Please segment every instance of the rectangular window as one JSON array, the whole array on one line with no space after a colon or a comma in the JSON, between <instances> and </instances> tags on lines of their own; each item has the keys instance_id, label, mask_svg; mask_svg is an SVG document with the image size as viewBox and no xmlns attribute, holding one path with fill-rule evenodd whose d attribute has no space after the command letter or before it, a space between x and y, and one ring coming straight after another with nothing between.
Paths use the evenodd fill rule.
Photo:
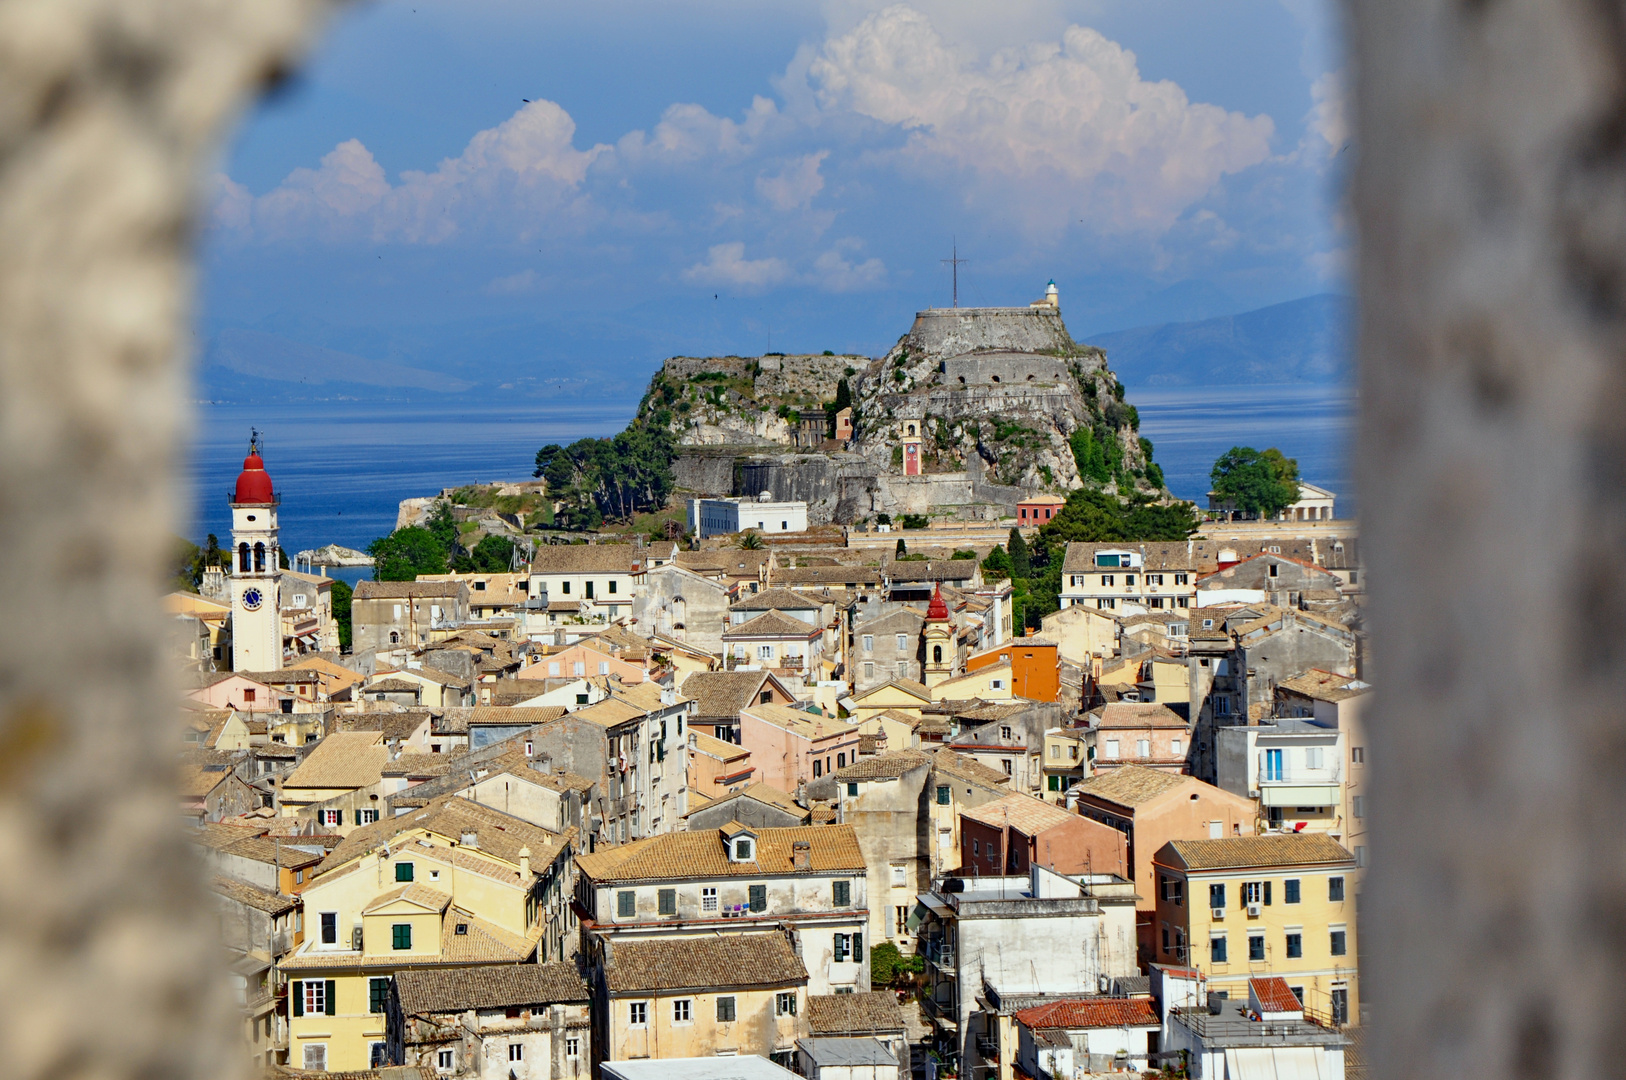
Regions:
<instances>
[{"instance_id":1,"label":"rectangular window","mask_svg":"<svg viewBox=\"0 0 1626 1080\"><path fill-rule=\"evenodd\" d=\"M1263 883L1256 881L1242 883L1242 901L1244 905L1256 905L1263 902Z\"/></svg>"},{"instance_id":2,"label":"rectangular window","mask_svg":"<svg viewBox=\"0 0 1626 1080\"><path fill-rule=\"evenodd\" d=\"M863 666L864 668L864 677L871 680L874 676L874 664L871 662L865 662Z\"/></svg>"},{"instance_id":3,"label":"rectangular window","mask_svg":"<svg viewBox=\"0 0 1626 1080\"><path fill-rule=\"evenodd\" d=\"M566 1056L569 1058L578 1058L580 1055L580 1042L579 1037L570 1037L566 1039Z\"/></svg>"},{"instance_id":4,"label":"rectangular window","mask_svg":"<svg viewBox=\"0 0 1626 1080\"><path fill-rule=\"evenodd\" d=\"M1261 934L1249 934L1249 961L1263 961L1265 957L1265 937Z\"/></svg>"},{"instance_id":5,"label":"rectangular window","mask_svg":"<svg viewBox=\"0 0 1626 1080\"><path fill-rule=\"evenodd\" d=\"M325 1071L327 1062L326 1044L318 1043L306 1043L303 1048L303 1069L311 1071Z\"/></svg>"},{"instance_id":6,"label":"rectangular window","mask_svg":"<svg viewBox=\"0 0 1626 1080\"><path fill-rule=\"evenodd\" d=\"M676 915L676 894L675 889L659 889L658 894L658 914L664 916Z\"/></svg>"},{"instance_id":7,"label":"rectangular window","mask_svg":"<svg viewBox=\"0 0 1626 1080\"><path fill-rule=\"evenodd\" d=\"M718 911L718 891L716 887L701 887L702 913L714 913Z\"/></svg>"},{"instance_id":8,"label":"rectangular window","mask_svg":"<svg viewBox=\"0 0 1626 1080\"><path fill-rule=\"evenodd\" d=\"M1171 741L1171 754L1176 757L1183 755L1183 739L1176 738Z\"/></svg>"},{"instance_id":9,"label":"rectangular window","mask_svg":"<svg viewBox=\"0 0 1626 1080\"><path fill-rule=\"evenodd\" d=\"M849 782L847 785L847 794L851 797L856 797L858 794L858 782Z\"/></svg>"},{"instance_id":10,"label":"rectangular window","mask_svg":"<svg viewBox=\"0 0 1626 1080\"><path fill-rule=\"evenodd\" d=\"M444 1072L448 1072L452 1071L455 1065L455 1050L449 1049L441 1049L437 1051L437 1069Z\"/></svg>"},{"instance_id":11,"label":"rectangular window","mask_svg":"<svg viewBox=\"0 0 1626 1080\"><path fill-rule=\"evenodd\" d=\"M326 984L325 980L306 980L299 985L302 992L297 1003L302 1004L302 1012L306 1015L322 1015L326 1013L326 997L325 992Z\"/></svg>"},{"instance_id":12,"label":"rectangular window","mask_svg":"<svg viewBox=\"0 0 1626 1080\"><path fill-rule=\"evenodd\" d=\"M838 752L836 759L837 768L843 768L846 764L846 756L845 752ZM855 790L850 793L852 794L856 794Z\"/></svg>"},{"instance_id":13,"label":"rectangular window","mask_svg":"<svg viewBox=\"0 0 1626 1080\"><path fill-rule=\"evenodd\" d=\"M1150 757L1150 740L1142 739L1136 741L1136 756L1143 759Z\"/></svg>"},{"instance_id":14,"label":"rectangular window","mask_svg":"<svg viewBox=\"0 0 1626 1080\"><path fill-rule=\"evenodd\" d=\"M392 924L392 949L397 950L410 950L412 946L412 924Z\"/></svg>"},{"instance_id":15,"label":"rectangular window","mask_svg":"<svg viewBox=\"0 0 1626 1080\"><path fill-rule=\"evenodd\" d=\"M678 999L673 1002L673 1022L678 1023L688 1023L692 1021L692 999Z\"/></svg>"},{"instance_id":16,"label":"rectangular window","mask_svg":"<svg viewBox=\"0 0 1626 1080\"><path fill-rule=\"evenodd\" d=\"M1318 747L1310 747L1305 750L1306 758L1306 768L1313 770L1318 770L1322 768L1322 748Z\"/></svg>"},{"instance_id":17,"label":"rectangular window","mask_svg":"<svg viewBox=\"0 0 1626 1080\"><path fill-rule=\"evenodd\" d=\"M862 648L864 653L868 654L873 653L873 648L874 640L873 635L863 635L862 640Z\"/></svg>"},{"instance_id":18,"label":"rectangular window","mask_svg":"<svg viewBox=\"0 0 1626 1080\"><path fill-rule=\"evenodd\" d=\"M414 864L411 862L400 862L395 865L395 880L398 882L410 882L414 881Z\"/></svg>"},{"instance_id":19,"label":"rectangular window","mask_svg":"<svg viewBox=\"0 0 1626 1080\"><path fill-rule=\"evenodd\" d=\"M360 809L355 812L357 825L363 825L373 823L379 821L379 811L376 809Z\"/></svg>"},{"instance_id":20,"label":"rectangular window","mask_svg":"<svg viewBox=\"0 0 1626 1080\"><path fill-rule=\"evenodd\" d=\"M1115 583L1115 575L1101 575L1101 584L1104 586L1113 586Z\"/></svg>"},{"instance_id":21,"label":"rectangular window","mask_svg":"<svg viewBox=\"0 0 1626 1080\"><path fill-rule=\"evenodd\" d=\"M1211 963L1226 963L1228 959L1228 949L1227 938L1223 936L1213 936L1211 940Z\"/></svg>"},{"instance_id":22,"label":"rectangular window","mask_svg":"<svg viewBox=\"0 0 1626 1080\"><path fill-rule=\"evenodd\" d=\"M771 660L774 655L774 648L772 644L765 644L758 647L758 658L764 660Z\"/></svg>"},{"instance_id":23,"label":"rectangular window","mask_svg":"<svg viewBox=\"0 0 1626 1080\"><path fill-rule=\"evenodd\" d=\"M337 827L342 825L342 810L324 810L321 812L322 820L322 825L330 827Z\"/></svg>"},{"instance_id":24,"label":"rectangular window","mask_svg":"<svg viewBox=\"0 0 1626 1080\"><path fill-rule=\"evenodd\" d=\"M509 1062L518 1062L523 1060L523 1044L515 1042L516 1043L509 1043L507 1049Z\"/></svg>"},{"instance_id":25,"label":"rectangular window","mask_svg":"<svg viewBox=\"0 0 1626 1080\"><path fill-rule=\"evenodd\" d=\"M908 639L906 635L899 633L896 637L896 649L901 652L907 651L908 647Z\"/></svg>"},{"instance_id":26,"label":"rectangular window","mask_svg":"<svg viewBox=\"0 0 1626 1080\"><path fill-rule=\"evenodd\" d=\"M1284 882L1284 903L1289 904L1295 904L1300 903L1301 898L1300 893L1300 879L1286 879Z\"/></svg>"},{"instance_id":27,"label":"rectangular window","mask_svg":"<svg viewBox=\"0 0 1626 1080\"><path fill-rule=\"evenodd\" d=\"M846 907L851 905L851 889L849 881L839 880L833 883L833 902L835 907Z\"/></svg>"},{"instance_id":28,"label":"rectangular window","mask_svg":"<svg viewBox=\"0 0 1626 1080\"><path fill-rule=\"evenodd\" d=\"M1331 955L1336 956L1345 956L1347 952L1346 929L1339 928L1330 930L1330 937Z\"/></svg>"},{"instance_id":29,"label":"rectangular window","mask_svg":"<svg viewBox=\"0 0 1626 1080\"><path fill-rule=\"evenodd\" d=\"M324 944L337 944L337 912L321 912L320 917L320 941Z\"/></svg>"},{"instance_id":30,"label":"rectangular window","mask_svg":"<svg viewBox=\"0 0 1626 1080\"><path fill-rule=\"evenodd\" d=\"M368 979L369 993L369 1014L382 1014L387 1010L390 979L386 977L377 977Z\"/></svg>"},{"instance_id":31,"label":"rectangular window","mask_svg":"<svg viewBox=\"0 0 1626 1080\"><path fill-rule=\"evenodd\" d=\"M608 583L608 592L613 595L618 593L618 582L612 579Z\"/></svg>"},{"instance_id":32,"label":"rectangular window","mask_svg":"<svg viewBox=\"0 0 1626 1080\"><path fill-rule=\"evenodd\" d=\"M1136 575L1132 574L1127 574L1125 577L1125 583L1126 587L1136 585Z\"/></svg>"},{"instance_id":33,"label":"rectangular window","mask_svg":"<svg viewBox=\"0 0 1626 1080\"><path fill-rule=\"evenodd\" d=\"M822 759L815 758L813 761L813 776L815 779L820 778L823 774L823 763Z\"/></svg>"},{"instance_id":34,"label":"rectangular window","mask_svg":"<svg viewBox=\"0 0 1626 1080\"><path fill-rule=\"evenodd\" d=\"M1218 884L1211 884L1209 887L1210 896L1209 905L1211 909L1221 909L1225 908L1226 888L1222 882Z\"/></svg>"},{"instance_id":35,"label":"rectangular window","mask_svg":"<svg viewBox=\"0 0 1626 1080\"><path fill-rule=\"evenodd\" d=\"M1367 865L1366 854L1366 847L1363 845L1356 845L1354 849L1355 860L1357 867L1363 868Z\"/></svg>"},{"instance_id":36,"label":"rectangular window","mask_svg":"<svg viewBox=\"0 0 1626 1080\"><path fill-rule=\"evenodd\" d=\"M748 887L749 906L751 911L759 913L767 911L767 886L763 884L753 884Z\"/></svg>"},{"instance_id":37,"label":"rectangular window","mask_svg":"<svg viewBox=\"0 0 1626 1080\"><path fill-rule=\"evenodd\" d=\"M1355 764L1364 764L1364 747L1361 746L1351 747L1351 762Z\"/></svg>"},{"instance_id":38,"label":"rectangular window","mask_svg":"<svg viewBox=\"0 0 1626 1080\"><path fill-rule=\"evenodd\" d=\"M936 798L937 804L945 806L950 804L950 787L946 785L938 785L936 791Z\"/></svg>"},{"instance_id":39,"label":"rectangular window","mask_svg":"<svg viewBox=\"0 0 1626 1080\"><path fill-rule=\"evenodd\" d=\"M617 917L622 918L633 918L636 913L636 896L633 890L624 890L617 893Z\"/></svg>"},{"instance_id":40,"label":"rectangular window","mask_svg":"<svg viewBox=\"0 0 1626 1080\"><path fill-rule=\"evenodd\" d=\"M1302 958L1302 935L1298 932L1288 932L1285 937L1287 958L1292 959Z\"/></svg>"},{"instance_id":41,"label":"rectangular window","mask_svg":"<svg viewBox=\"0 0 1626 1080\"><path fill-rule=\"evenodd\" d=\"M598 665L598 673L601 677L609 674L610 666L608 661L600 661Z\"/></svg>"},{"instance_id":42,"label":"rectangular window","mask_svg":"<svg viewBox=\"0 0 1626 1080\"><path fill-rule=\"evenodd\" d=\"M719 996L716 1000L716 1019L720 1022L733 1022L736 1018L736 998L732 996Z\"/></svg>"},{"instance_id":43,"label":"rectangular window","mask_svg":"<svg viewBox=\"0 0 1626 1080\"><path fill-rule=\"evenodd\" d=\"M1340 876L1328 878L1328 896L1329 902L1342 902L1345 898L1344 878Z\"/></svg>"},{"instance_id":44,"label":"rectangular window","mask_svg":"<svg viewBox=\"0 0 1626 1080\"><path fill-rule=\"evenodd\" d=\"M895 928L895 937L906 937L909 932L908 921L909 909L907 905L894 906Z\"/></svg>"},{"instance_id":45,"label":"rectangular window","mask_svg":"<svg viewBox=\"0 0 1626 1080\"><path fill-rule=\"evenodd\" d=\"M775 1016L797 1016L797 995L793 992L780 992L775 994Z\"/></svg>"},{"instance_id":46,"label":"rectangular window","mask_svg":"<svg viewBox=\"0 0 1626 1080\"><path fill-rule=\"evenodd\" d=\"M1107 759L1117 759L1119 756L1119 740L1115 739L1109 739L1105 741L1105 748L1103 757Z\"/></svg>"},{"instance_id":47,"label":"rectangular window","mask_svg":"<svg viewBox=\"0 0 1626 1080\"><path fill-rule=\"evenodd\" d=\"M557 677L561 675L560 664L558 661L553 661L548 664L549 669L548 673L550 676Z\"/></svg>"},{"instance_id":48,"label":"rectangular window","mask_svg":"<svg viewBox=\"0 0 1626 1080\"><path fill-rule=\"evenodd\" d=\"M1276 782L1284 779L1283 752L1279 749L1267 749L1263 754L1264 778L1267 782Z\"/></svg>"},{"instance_id":49,"label":"rectangular window","mask_svg":"<svg viewBox=\"0 0 1626 1080\"><path fill-rule=\"evenodd\" d=\"M647 1024L647 1002L631 1002L629 1006L629 1026L643 1026Z\"/></svg>"},{"instance_id":50,"label":"rectangular window","mask_svg":"<svg viewBox=\"0 0 1626 1080\"><path fill-rule=\"evenodd\" d=\"M1352 812L1355 819L1364 819L1365 801L1365 796L1357 795L1352 797Z\"/></svg>"}]
</instances>

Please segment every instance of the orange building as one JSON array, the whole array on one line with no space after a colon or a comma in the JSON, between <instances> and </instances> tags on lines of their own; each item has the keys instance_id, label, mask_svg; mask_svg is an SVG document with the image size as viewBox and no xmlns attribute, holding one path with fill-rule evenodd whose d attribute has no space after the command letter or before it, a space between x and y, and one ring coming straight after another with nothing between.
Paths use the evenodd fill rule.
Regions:
<instances>
[{"instance_id":1,"label":"orange building","mask_svg":"<svg viewBox=\"0 0 1626 1080\"><path fill-rule=\"evenodd\" d=\"M1045 643L1030 643L1019 638L1005 645L968 658L965 667L968 674L1008 660L1012 667L1011 688L1014 696L1036 701L1054 702L1058 699L1060 684L1058 645Z\"/></svg>"},{"instance_id":2,"label":"orange building","mask_svg":"<svg viewBox=\"0 0 1626 1080\"><path fill-rule=\"evenodd\" d=\"M1050 521L1066 505L1066 500L1055 495L1043 494L1023 499L1017 503L1019 527L1041 525Z\"/></svg>"}]
</instances>

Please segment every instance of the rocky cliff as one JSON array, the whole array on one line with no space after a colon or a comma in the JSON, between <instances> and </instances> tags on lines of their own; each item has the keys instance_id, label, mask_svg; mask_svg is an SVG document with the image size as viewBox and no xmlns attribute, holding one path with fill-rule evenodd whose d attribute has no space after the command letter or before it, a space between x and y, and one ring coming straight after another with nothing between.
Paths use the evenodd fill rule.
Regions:
<instances>
[{"instance_id":1,"label":"rocky cliff","mask_svg":"<svg viewBox=\"0 0 1626 1080\"><path fill-rule=\"evenodd\" d=\"M641 409L649 421L668 424L685 451L678 464L679 485L709 494L751 494L770 489L780 498L808 498L815 520L861 520L869 513L941 511L982 518L1001 515L1022 492L1067 492L1083 485L1167 497L1160 470L1151 461L1150 444L1138 437L1138 417L1101 350L1074 343L1056 306L1042 305L1025 308L928 309L884 356L875 359L853 356L673 357L655 377ZM851 390L855 429L850 443L819 447L826 462L806 454L807 431L797 428L804 412L829 408L844 377ZM911 423L922 433L926 480L903 481L899 438ZM799 436L803 454L790 456Z\"/></svg>"}]
</instances>

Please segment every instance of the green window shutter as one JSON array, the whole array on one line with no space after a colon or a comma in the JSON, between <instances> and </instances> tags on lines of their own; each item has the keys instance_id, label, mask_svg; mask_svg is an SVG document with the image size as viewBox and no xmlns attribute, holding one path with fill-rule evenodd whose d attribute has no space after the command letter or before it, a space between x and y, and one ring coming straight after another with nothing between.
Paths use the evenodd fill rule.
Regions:
<instances>
[{"instance_id":1,"label":"green window shutter","mask_svg":"<svg viewBox=\"0 0 1626 1080\"><path fill-rule=\"evenodd\" d=\"M1263 901L1266 906L1272 905L1272 882L1268 880L1263 883Z\"/></svg>"},{"instance_id":2,"label":"green window shutter","mask_svg":"<svg viewBox=\"0 0 1626 1080\"><path fill-rule=\"evenodd\" d=\"M396 950L410 950L412 946L412 924L392 924L392 947Z\"/></svg>"},{"instance_id":3,"label":"green window shutter","mask_svg":"<svg viewBox=\"0 0 1626 1080\"><path fill-rule=\"evenodd\" d=\"M658 914L663 915L676 915L675 889L659 889L658 894Z\"/></svg>"},{"instance_id":4,"label":"green window shutter","mask_svg":"<svg viewBox=\"0 0 1626 1080\"><path fill-rule=\"evenodd\" d=\"M390 980L386 977L378 978L369 978L369 1012L373 1014L381 1014L387 1011Z\"/></svg>"},{"instance_id":5,"label":"green window shutter","mask_svg":"<svg viewBox=\"0 0 1626 1080\"><path fill-rule=\"evenodd\" d=\"M861 932L852 934L852 958L855 963L861 963L863 960L863 945Z\"/></svg>"},{"instance_id":6,"label":"green window shutter","mask_svg":"<svg viewBox=\"0 0 1626 1080\"><path fill-rule=\"evenodd\" d=\"M764 912L767 906L766 885L749 885L749 902L750 910L754 912Z\"/></svg>"},{"instance_id":7,"label":"green window shutter","mask_svg":"<svg viewBox=\"0 0 1626 1080\"><path fill-rule=\"evenodd\" d=\"M636 905L635 893L630 890L619 891L617 896L618 906L618 917L625 918L634 917L636 912L635 903Z\"/></svg>"},{"instance_id":8,"label":"green window shutter","mask_svg":"<svg viewBox=\"0 0 1626 1080\"><path fill-rule=\"evenodd\" d=\"M833 898L835 906L841 907L850 906L850 883L846 881L834 881L833 886Z\"/></svg>"},{"instance_id":9,"label":"green window shutter","mask_svg":"<svg viewBox=\"0 0 1626 1080\"><path fill-rule=\"evenodd\" d=\"M415 878L414 874L415 866L412 862L400 862L395 865L395 880L398 882L413 882Z\"/></svg>"},{"instance_id":10,"label":"green window shutter","mask_svg":"<svg viewBox=\"0 0 1626 1080\"><path fill-rule=\"evenodd\" d=\"M303 987L302 981L293 981L291 984L291 995L293 1003L293 1016L300 1017L304 1015Z\"/></svg>"},{"instance_id":11,"label":"green window shutter","mask_svg":"<svg viewBox=\"0 0 1626 1080\"><path fill-rule=\"evenodd\" d=\"M329 1016L336 1016L336 984L335 980L326 980L325 987L325 1014Z\"/></svg>"},{"instance_id":12,"label":"green window shutter","mask_svg":"<svg viewBox=\"0 0 1626 1080\"><path fill-rule=\"evenodd\" d=\"M951 792L949 786L940 784L937 788L936 795L938 805L949 805Z\"/></svg>"}]
</instances>

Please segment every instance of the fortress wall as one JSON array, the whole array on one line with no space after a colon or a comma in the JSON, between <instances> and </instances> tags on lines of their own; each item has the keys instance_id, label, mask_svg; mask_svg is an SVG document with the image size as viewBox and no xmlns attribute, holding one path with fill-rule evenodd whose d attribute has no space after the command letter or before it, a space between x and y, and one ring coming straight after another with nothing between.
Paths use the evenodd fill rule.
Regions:
<instances>
[{"instance_id":1,"label":"fortress wall","mask_svg":"<svg viewBox=\"0 0 1626 1080\"><path fill-rule=\"evenodd\" d=\"M1029 353L995 352L952 357L943 362L942 381L951 387L963 387L1032 383L1055 385L1069 385L1072 381L1072 374L1065 359Z\"/></svg>"},{"instance_id":2,"label":"fortress wall","mask_svg":"<svg viewBox=\"0 0 1626 1080\"><path fill-rule=\"evenodd\" d=\"M740 451L734 447L713 448L686 448L678 453L673 464L674 481L678 489L709 497L725 497L733 494L734 474L734 462Z\"/></svg>"},{"instance_id":3,"label":"fortress wall","mask_svg":"<svg viewBox=\"0 0 1626 1080\"><path fill-rule=\"evenodd\" d=\"M1057 349L1071 349L1074 345L1057 308L950 308L919 311L905 342L911 351L950 356L990 349L1036 352Z\"/></svg>"}]
</instances>

